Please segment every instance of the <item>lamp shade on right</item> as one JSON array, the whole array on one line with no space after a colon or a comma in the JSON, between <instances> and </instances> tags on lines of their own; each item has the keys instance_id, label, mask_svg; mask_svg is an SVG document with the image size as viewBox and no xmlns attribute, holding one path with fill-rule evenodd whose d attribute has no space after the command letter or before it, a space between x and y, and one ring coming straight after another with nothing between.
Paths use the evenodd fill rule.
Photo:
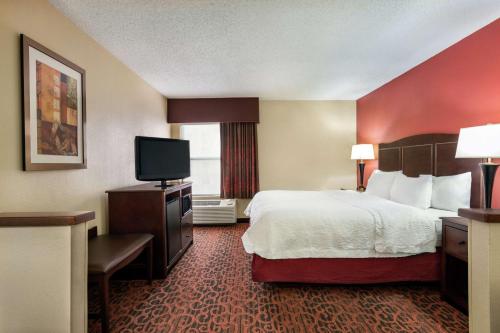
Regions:
<instances>
[{"instance_id":1,"label":"lamp shade on right","mask_svg":"<svg viewBox=\"0 0 500 333\"><path fill-rule=\"evenodd\" d=\"M487 125L464 128L460 130L456 153L456 158L496 158L500 157L500 124L491 124Z\"/></svg>"}]
</instances>

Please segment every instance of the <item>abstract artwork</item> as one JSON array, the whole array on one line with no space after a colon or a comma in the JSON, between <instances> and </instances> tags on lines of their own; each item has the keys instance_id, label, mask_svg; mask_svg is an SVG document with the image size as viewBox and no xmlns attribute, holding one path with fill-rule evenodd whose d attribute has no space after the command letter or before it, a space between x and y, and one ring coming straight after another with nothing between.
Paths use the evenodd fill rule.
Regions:
<instances>
[{"instance_id":1,"label":"abstract artwork","mask_svg":"<svg viewBox=\"0 0 500 333\"><path fill-rule=\"evenodd\" d=\"M85 151L85 71L74 64L27 37L22 34L23 66L23 82L24 96L23 100L24 124L24 170L43 170L74 169L86 167Z\"/></svg>"}]
</instances>

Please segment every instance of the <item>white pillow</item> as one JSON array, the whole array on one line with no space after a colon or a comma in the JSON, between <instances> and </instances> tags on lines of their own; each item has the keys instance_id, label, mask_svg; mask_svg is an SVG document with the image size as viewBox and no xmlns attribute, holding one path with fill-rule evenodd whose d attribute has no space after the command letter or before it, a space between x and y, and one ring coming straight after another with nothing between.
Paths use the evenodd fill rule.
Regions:
<instances>
[{"instance_id":1,"label":"white pillow","mask_svg":"<svg viewBox=\"0 0 500 333\"><path fill-rule=\"evenodd\" d=\"M430 205L434 208L452 211L458 211L459 208L470 208L471 188L472 177L470 172L451 176L433 177L432 201Z\"/></svg>"},{"instance_id":2,"label":"white pillow","mask_svg":"<svg viewBox=\"0 0 500 333\"><path fill-rule=\"evenodd\" d=\"M403 174L398 174L395 178L393 185L390 192L390 200L400 203L423 209L427 209L431 206L432 190L432 175L421 175L418 177L408 177Z\"/></svg>"},{"instance_id":3,"label":"white pillow","mask_svg":"<svg viewBox=\"0 0 500 333\"><path fill-rule=\"evenodd\" d=\"M367 186L365 193L388 199L390 198L390 191L396 176L397 175L402 173L402 171L385 172L378 170L374 170L368 181Z\"/></svg>"}]
</instances>

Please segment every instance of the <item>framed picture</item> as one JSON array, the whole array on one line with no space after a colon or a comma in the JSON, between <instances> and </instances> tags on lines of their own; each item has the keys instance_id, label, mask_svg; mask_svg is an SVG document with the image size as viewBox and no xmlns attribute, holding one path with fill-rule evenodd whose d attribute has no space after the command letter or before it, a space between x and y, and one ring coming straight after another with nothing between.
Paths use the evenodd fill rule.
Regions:
<instances>
[{"instance_id":1,"label":"framed picture","mask_svg":"<svg viewBox=\"0 0 500 333\"><path fill-rule=\"evenodd\" d=\"M24 35L21 35L23 92L23 108L24 124L23 128L24 170L48 170L79 169L86 168L85 131L85 70L59 55Z\"/></svg>"}]
</instances>

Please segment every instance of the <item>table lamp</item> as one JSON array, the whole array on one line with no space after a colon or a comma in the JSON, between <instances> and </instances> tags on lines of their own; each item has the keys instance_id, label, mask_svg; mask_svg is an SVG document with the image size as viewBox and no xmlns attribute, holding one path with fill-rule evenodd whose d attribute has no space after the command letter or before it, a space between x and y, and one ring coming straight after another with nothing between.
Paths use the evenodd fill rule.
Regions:
<instances>
[{"instance_id":1,"label":"table lamp","mask_svg":"<svg viewBox=\"0 0 500 333\"><path fill-rule=\"evenodd\" d=\"M360 184L357 189L359 191L365 191L364 182L364 172L365 164L364 160L374 160L374 150L372 144L357 144L352 146L351 160L358 160Z\"/></svg>"},{"instance_id":2,"label":"table lamp","mask_svg":"<svg viewBox=\"0 0 500 333\"><path fill-rule=\"evenodd\" d=\"M479 163L482 171L484 188L485 208L491 208L492 193L495 175L499 164L492 162L492 158L496 158L500 157L500 124L490 124L486 125L459 129L460 131L455 158L486 158L487 162L483 163Z\"/></svg>"}]
</instances>

